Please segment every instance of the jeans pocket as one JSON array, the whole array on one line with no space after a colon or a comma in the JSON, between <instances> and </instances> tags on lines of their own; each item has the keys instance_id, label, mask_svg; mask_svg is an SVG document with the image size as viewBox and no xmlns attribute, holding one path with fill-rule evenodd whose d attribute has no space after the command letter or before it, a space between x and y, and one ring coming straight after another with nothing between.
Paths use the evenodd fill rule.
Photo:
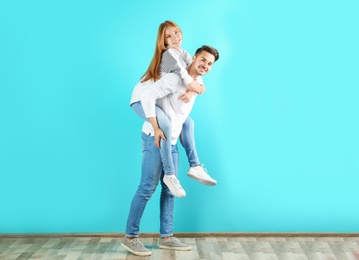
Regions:
<instances>
[{"instance_id":1,"label":"jeans pocket","mask_svg":"<svg viewBox=\"0 0 359 260\"><path fill-rule=\"evenodd\" d=\"M149 151L151 151L151 149L154 144L154 137L150 136L152 135L147 135L144 133L142 133L142 152Z\"/></svg>"}]
</instances>

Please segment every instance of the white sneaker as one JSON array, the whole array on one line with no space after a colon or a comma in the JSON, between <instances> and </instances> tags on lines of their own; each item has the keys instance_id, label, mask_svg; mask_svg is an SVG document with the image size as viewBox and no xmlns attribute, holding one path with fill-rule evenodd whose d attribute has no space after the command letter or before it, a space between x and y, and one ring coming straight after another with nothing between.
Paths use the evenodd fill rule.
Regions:
<instances>
[{"instance_id":1,"label":"white sneaker","mask_svg":"<svg viewBox=\"0 0 359 260\"><path fill-rule=\"evenodd\" d=\"M190 168L187 175L191 178L192 178L200 182L205 185L212 186L216 185L217 183L217 181L210 177L206 171L206 169L199 165L195 166Z\"/></svg>"},{"instance_id":2,"label":"white sneaker","mask_svg":"<svg viewBox=\"0 0 359 260\"><path fill-rule=\"evenodd\" d=\"M165 184L166 184L170 191L174 196L179 197L181 198L186 196L186 192L185 191L180 184L179 180L177 178L174 174L165 174L163 180Z\"/></svg>"}]
</instances>

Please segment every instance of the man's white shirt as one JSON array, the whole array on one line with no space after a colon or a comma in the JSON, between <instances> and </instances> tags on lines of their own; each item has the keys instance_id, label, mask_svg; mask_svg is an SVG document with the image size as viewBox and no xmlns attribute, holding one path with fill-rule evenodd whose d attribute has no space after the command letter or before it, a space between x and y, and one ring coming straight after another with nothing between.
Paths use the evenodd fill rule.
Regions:
<instances>
[{"instance_id":1,"label":"man's white shirt","mask_svg":"<svg viewBox=\"0 0 359 260\"><path fill-rule=\"evenodd\" d=\"M164 81L158 84L166 84L166 88L160 88L166 90L161 92L160 97L156 103L166 114L170 120L172 124L172 129L171 144L174 145L177 141L182 129L182 126L192 110L195 101L196 95L194 95L190 101L186 103L178 99L179 96L187 91L186 85L182 81L176 74L170 73L164 75L157 81L155 83L151 82L147 83L145 82L141 85L137 85L136 88L145 88L147 84L154 84L160 81ZM151 124L149 122L145 121L141 130L146 134L154 136L154 131ZM202 77L198 76L196 80L199 84L203 84Z\"/></svg>"}]
</instances>

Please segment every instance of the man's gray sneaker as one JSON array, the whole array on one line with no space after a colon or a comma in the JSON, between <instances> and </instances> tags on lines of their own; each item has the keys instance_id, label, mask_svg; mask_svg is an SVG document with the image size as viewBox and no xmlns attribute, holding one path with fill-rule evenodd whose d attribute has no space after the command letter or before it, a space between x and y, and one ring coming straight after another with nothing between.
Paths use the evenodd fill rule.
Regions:
<instances>
[{"instance_id":1,"label":"man's gray sneaker","mask_svg":"<svg viewBox=\"0 0 359 260\"><path fill-rule=\"evenodd\" d=\"M159 248L164 249L176 250L183 251L188 251L192 250L192 247L182 242L178 239L174 237L170 237L169 241L165 242L162 238L160 239Z\"/></svg>"},{"instance_id":2,"label":"man's gray sneaker","mask_svg":"<svg viewBox=\"0 0 359 260\"><path fill-rule=\"evenodd\" d=\"M135 238L130 241L129 241L125 238L121 244L122 247L133 254L139 256L149 256L153 253L150 250L143 246L143 245L139 240L138 238Z\"/></svg>"}]
</instances>

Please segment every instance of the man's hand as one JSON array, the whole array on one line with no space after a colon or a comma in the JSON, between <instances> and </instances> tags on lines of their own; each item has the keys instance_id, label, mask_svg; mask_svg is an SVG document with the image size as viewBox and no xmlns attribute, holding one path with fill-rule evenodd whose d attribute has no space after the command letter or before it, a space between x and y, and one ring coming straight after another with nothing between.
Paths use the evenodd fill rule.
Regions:
<instances>
[{"instance_id":1,"label":"man's hand","mask_svg":"<svg viewBox=\"0 0 359 260\"><path fill-rule=\"evenodd\" d=\"M166 138L163 132L160 128L158 124L157 119L156 117L149 117L148 119L152 126L154 130L154 142L157 148L160 149L160 141L161 139L165 141L166 141Z\"/></svg>"},{"instance_id":2,"label":"man's hand","mask_svg":"<svg viewBox=\"0 0 359 260\"><path fill-rule=\"evenodd\" d=\"M184 103L188 103L192 98L195 94L196 96L196 92L189 90L191 91L188 91L182 94L178 97L178 99L183 101Z\"/></svg>"},{"instance_id":3,"label":"man's hand","mask_svg":"<svg viewBox=\"0 0 359 260\"><path fill-rule=\"evenodd\" d=\"M166 141L166 138L163 132L160 128L156 128L155 130L154 128L154 141L155 145L159 150L160 148L160 140Z\"/></svg>"}]
</instances>

